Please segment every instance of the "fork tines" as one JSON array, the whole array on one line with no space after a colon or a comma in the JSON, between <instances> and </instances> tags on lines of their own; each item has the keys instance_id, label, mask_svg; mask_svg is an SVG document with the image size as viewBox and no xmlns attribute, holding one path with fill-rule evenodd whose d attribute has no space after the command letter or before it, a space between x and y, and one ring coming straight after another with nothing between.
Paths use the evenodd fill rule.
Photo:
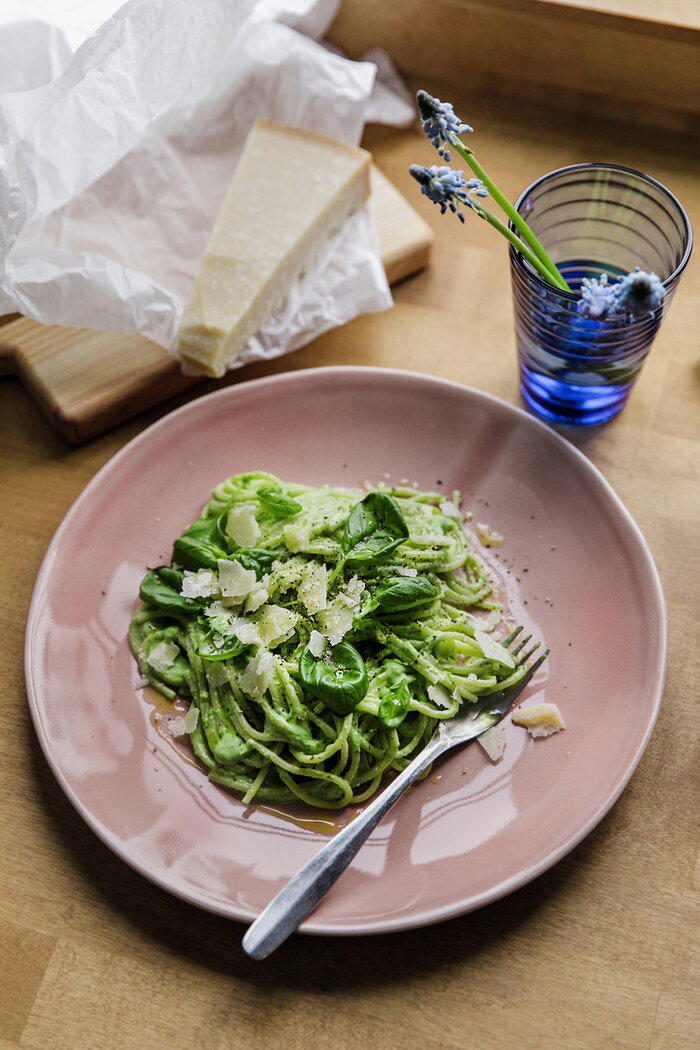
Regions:
<instances>
[{"instance_id":1,"label":"fork tines","mask_svg":"<svg viewBox=\"0 0 700 1050\"><path fill-rule=\"evenodd\" d=\"M532 635L530 634L519 640L518 644L510 651L513 656L518 658L518 663L522 665L529 660L539 647L540 643L536 642L521 658L519 654L527 643L531 641ZM507 648L520 634L524 628L520 625L512 630L502 644Z\"/></svg>"}]
</instances>

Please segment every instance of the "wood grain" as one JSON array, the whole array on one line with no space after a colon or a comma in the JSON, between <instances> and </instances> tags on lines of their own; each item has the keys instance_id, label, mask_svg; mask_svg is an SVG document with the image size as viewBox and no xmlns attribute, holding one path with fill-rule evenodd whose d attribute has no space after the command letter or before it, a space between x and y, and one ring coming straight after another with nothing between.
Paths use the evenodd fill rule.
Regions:
<instances>
[{"instance_id":1,"label":"wood grain","mask_svg":"<svg viewBox=\"0 0 700 1050\"><path fill-rule=\"evenodd\" d=\"M589 134L600 119L620 119L641 129L672 128L695 138L700 120L700 21L698 5L691 0L665 4L670 8L668 22L664 18L664 6L644 2L640 13L636 0L571 4L557 0L443 0L431 6L429 16L422 0L404 0L401 19L397 21L392 5L363 0L342 5L329 36L355 58L374 46L388 49L404 76L420 79L420 85L440 97L445 86L461 88L466 94L463 118L480 131L482 102L492 98L520 99L543 116L553 109L566 109Z\"/></svg>"},{"instance_id":2,"label":"wood grain","mask_svg":"<svg viewBox=\"0 0 700 1050\"><path fill-rule=\"evenodd\" d=\"M592 833L550 871L498 903L440 925L393 935L353 938L294 937L264 964L251 962L240 950L241 927L188 906L147 882L107 850L66 801L38 747L26 705L22 659L25 615L45 547L72 501L102 465L149 424L205 388L186 391L80 446L68 446L21 384L11 378L0 383L1 564L5 567L0 672L5 758L0 767L0 1050L233 1050L612 1050L696 1050L700 1046L699 937L698 735L700 518L700 258L694 256L628 405L607 427L564 434L601 469L637 521L653 552L666 594L670 634L668 678L659 720L644 757L618 803ZM280 361L250 366L224 381L237 384L258 375L325 364L369 364L446 376L519 404L507 259L503 245L485 224L460 225L428 204L421 211L436 236L431 266L395 287L396 307L385 313L361 318ZM671 133L648 135L629 125L598 120L583 128L553 111L517 111L495 99L480 99L479 154L510 196L547 169L597 156L651 172L675 191L700 229L700 180L692 143ZM371 143L378 167L410 201L409 162L432 163L423 138L411 133L372 132ZM451 95L457 107L470 103L468 87Z\"/></svg>"}]
</instances>

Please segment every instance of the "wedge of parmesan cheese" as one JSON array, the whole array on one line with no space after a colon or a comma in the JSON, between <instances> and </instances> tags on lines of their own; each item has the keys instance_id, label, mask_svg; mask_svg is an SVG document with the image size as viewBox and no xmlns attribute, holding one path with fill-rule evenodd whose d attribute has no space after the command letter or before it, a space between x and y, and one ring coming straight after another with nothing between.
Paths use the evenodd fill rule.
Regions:
<instances>
[{"instance_id":1,"label":"wedge of parmesan cheese","mask_svg":"<svg viewBox=\"0 0 700 1050\"><path fill-rule=\"evenodd\" d=\"M550 735L566 728L561 714L556 704L543 702L526 708L518 708L511 716L513 723L526 728L532 737L541 737Z\"/></svg>"},{"instance_id":2,"label":"wedge of parmesan cheese","mask_svg":"<svg viewBox=\"0 0 700 1050\"><path fill-rule=\"evenodd\" d=\"M200 372L219 377L273 312L277 310L301 276L318 263L351 214L369 197L370 153L341 142L274 122L256 121L250 133L203 256L193 292L183 317L176 351L181 360Z\"/></svg>"}]
</instances>

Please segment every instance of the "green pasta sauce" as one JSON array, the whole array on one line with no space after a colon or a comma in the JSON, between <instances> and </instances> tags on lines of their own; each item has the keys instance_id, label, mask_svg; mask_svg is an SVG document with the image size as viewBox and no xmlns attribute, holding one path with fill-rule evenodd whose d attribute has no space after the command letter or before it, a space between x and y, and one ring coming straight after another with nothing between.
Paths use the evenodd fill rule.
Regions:
<instances>
[{"instance_id":1,"label":"green pasta sauce","mask_svg":"<svg viewBox=\"0 0 700 1050\"><path fill-rule=\"evenodd\" d=\"M267 473L255 472L233 476L215 489L202 514L174 543L171 564L148 570L140 586L141 603L129 627L131 645L143 676L165 696L189 698L190 741L212 780L251 802L286 804L301 801L317 808L336 809L370 798L387 772L401 770L432 736L439 721L453 716L463 702L473 702L516 681L524 672L484 629L500 610L484 570L469 548L458 507L438 494L406 488L381 488L367 493L286 483Z\"/></svg>"}]
</instances>

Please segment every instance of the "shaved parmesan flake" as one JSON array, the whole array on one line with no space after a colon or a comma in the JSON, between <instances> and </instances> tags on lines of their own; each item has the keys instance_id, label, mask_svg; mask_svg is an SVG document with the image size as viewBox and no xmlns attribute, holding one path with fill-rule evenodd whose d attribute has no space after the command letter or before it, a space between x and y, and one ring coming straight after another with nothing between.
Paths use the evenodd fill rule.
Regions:
<instances>
[{"instance_id":1,"label":"shaved parmesan flake","mask_svg":"<svg viewBox=\"0 0 700 1050\"><path fill-rule=\"evenodd\" d=\"M471 625L475 628L484 632L490 632L499 625L503 617L502 609L493 609L485 616L478 617L474 615L468 614L468 618Z\"/></svg>"},{"instance_id":2,"label":"shaved parmesan flake","mask_svg":"<svg viewBox=\"0 0 700 1050\"><path fill-rule=\"evenodd\" d=\"M271 683L274 676L275 666L275 656L267 650L261 649L251 660L239 680L240 688L251 697L256 698L262 697Z\"/></svg>"},{"instance_id":3,"label":"shaved parmesan flake","mask_svg":"<svg viewBox=\"0 0 700 1050\"><path fill-rule=\"evenodd\" d=\"M448 692L442 685L436 684L432 684L427 687L427 692L430 699L439 707L446 709L452 708L452 701Z\"/></svg>"},{"instance_id":4,"label":"shaved parmesan flake","mask_svg":"<svg viewBox=\"0 0 700 1050\"><path fill-rule=\"evenodd\" d=\"M228 680L228 674L226 668L222 662L218 661L214 662L204 661L204 667L208 683L211 688L216 688L225 684Z\"/></svg>"},{"instance_id":5,"label":"shaved parmesan flake","mask_svg":"<svg viewBox=\"0 0 700 1050\"><path fill-rule=\"evenodd\" d=\"M169 669L180 652L179 647L174 642L166 641L160 641L150 652L147 657L147 661L152 668L157 672L161 673Z\"/></svg>"},{"instance_id":6,"label":"shaved parmesan flake","mask_svg":"<svg viewBox=\"0 0 700 1050\"><path fill-rule=\"evenodd\" d=\"M231 508L227 517L226 526L226 532L239 547L247 548L254 547L260 537L261 533L255 517L255 507L249 504Z\"/></svg>"},{"instance_id":7,"label":"shaved parmesan flake","mask_svg":"<svg viewBox=\"0 0 700 1050\"><path fill-rule=\"evenodd\" d=\"M477 523L476 527L478 538L483 547L500 546L503 542L503 536L499 533L491 529L487 524L481 523Z\"/></svg>"},{"instance_id":8,"label":"shaved parmesan flake","mask_svg":"<svg viewBox=\"0 0 700 1050\"><path fill-rule=\"evenodd\" d=\"M407 577L417 577L419 571L415 568L403 566L396 567L396 575Z\"/></svg>"},{"instance_id":9,"label":"shaved parmesan flake","mask_svg":"<svg viewBox=\"0 0 700 1050\"><path fill-rule=\"evenodd\" d=\"M502 723L493 726L488 730L477 738L479 743L492 761L497 763L503 756L506 745L505 729Z\"/></svg>"},{"instance_id":10,"label":"shaved parmesan flake","mask_svg":"<svg viewBox=\"0 0 700 1050\"><path fill-rule=\"evenodd\" d=\"M477 629L474 633L475 640L482 650L483 654L486 659L493 660L501 664L510 668L515 668L515 661L513 656L505 647L495 640L489 634Z\"/></svg>"},{"instance_id":11,"label":"shaved parmesan flake","mask_svg":"<svg viewBox=\"0 0 700 1050\"><path fill-rule=\"evenodd\" d=\"M247 645L251 644L258 645L262 645L262 640L257 625L253 622L243 617L234 620L230 633L234 634L242 644Z\"/></svg>"},{"instance_id":12,"label":"shaved parmesan flake","mask_svg":"<svg viewBox=\"0 0 700 1050\"><path fill-rule=\"evenodd\" d=\"M255 620L263 644L269 647L274 647L291 636L299 618L299 614L279 606L268 605L263 607Z\"/></svg>"},{"instance_id":13,"label":"shaved parmesan flake","mask_svg":"<svg viewBox=\"0 0 700 1050\"><path fill-rule=\"evenodd\" d=\"M353 626L354 616L353 609L338 597L326 610L318 613L317 620L321 633L327 637L332 646L340 643L344 637Z\"/></svg>"},{"instance_id":14,"label":"shaved parmesan flake","mask_svg":"<svg viewBox=\"0 0 700 1050\"><path fill-rule=\"evenodd\" d=\"M254 612L267 602L269 598L268 584L270 576L266 576L258 583L257 587L253 588L246 598L244 608L246 613Z\"/></svg>"},{"instance_id":15,"label":"shaved parmesan flake","mask_svg":"<svg viewBox=\"0 0 700 1050\"><path fill-rule=\"evenodd\" d=\"M196 729L198 723L199 711L196 707L190 707L186 715L169 718L167 724L168 731L174 737L179 737L188 735Z\"/></svg>"},{"instance_id":16,"label":"shaved parmesan flake","mask_svg":"<svg viewBox=\"0 0 700 1050\"><path fill-rule=\"evenodd\" d=\"M215 573L209 569L201 569L196 572L185 570L180 593L182 597L189 598L208 597L218 593L219 589L218 581Z\"/></svg>"},{"instance_id":17,"label":"shaved parmesan flake","mask_svg":"<svg viewBox=\"0 0 700 1050\"><path fill-rule=\"evenodd\" d=\"M283 540L288 550L293 553L301 551L308 547L310 543L310 528L301 524L291 524L284 527L283 532Z\"/></svg>"},{"instance_id":18,"label":"shaved parmesan flake","mask_svg":"<svg viewBox=\"0 0 700 1050\"><path fill-rule=\"evenodd\" d=\"M314 629L311 633L309 638L308 647L313 656L317 659L321 657L325 649L327 642L326 637L318 631Z\"/></svg>"},{"instance_id":19,"label":"shaved parmesan flake","mask_svg":"<svg viewBox=\"0 0 700 1050\"><path fill-rule=\"evenodd\" d=\"M219 574L219 582L222 595L226 598L234 598L243 599L257 586L257 577L254 569L245 569L241 563L235 560L228 560L220 559L217 563Z\"/></svg>"},{"instance_id":20,"label":"shaved parmesan flake","mask_svg":"<svg viewBox=\"0 0 700 1050\"><path fill-rule=\"evenodd\" d=\"M353 576L328 607L317 615L317 622L321 633L327 637L331 645L338 645L352 628L354 621L355 611L360 604L361 598L365 588L365 583L356 576Z\"/></svg>"},{"instance_id":21,"label":"shaved parmesan flake","mask_svg":"<svg viewBox=\"0 0 700 1050\"><path fill-rule=\"evenodd\" d=\"M351 608L355 608L359 605L362 594L365 589L365 582L354 575L345 586L345 590L340 592L338 596L340 600L346 604Z\"/></svg>"},{"instance_id":22,"label":"shaved parmesan flake","mask_svg":"<svg viewBox=\"0 0 700 1050\"><path fill-rule=\"evenodd\" d=\"M321 611L327 607L327 593L328 571L326 565L319 563L310 563L306 568L298 589L298 596L308 613L312 615Z\"/></svg>"},{"instance_id":23,"label":"shaved parmesan flake","mask_svg":"<svg viewBox=\"0 0 700 1050\"><path fill-rule=\"evenodd\" d=\"M445 500L439 504L439 509L445 516L461 520L461 513L459 509L455 504L455 503L449 500Z\"/></svg>"},{"instance_id":24,"label":"shaved parmesan flake","mask_svg":"<svg viewBox=\"0 0 700 1050\"><path fill-rule=\"evenodd\" d=\"M532 737L536 738L550 735L566 728L564 721L557 705L553 703L542 702L526 708L517 709L511 716L513 723L526 728Z\"/></svg>"}]
</instances>

